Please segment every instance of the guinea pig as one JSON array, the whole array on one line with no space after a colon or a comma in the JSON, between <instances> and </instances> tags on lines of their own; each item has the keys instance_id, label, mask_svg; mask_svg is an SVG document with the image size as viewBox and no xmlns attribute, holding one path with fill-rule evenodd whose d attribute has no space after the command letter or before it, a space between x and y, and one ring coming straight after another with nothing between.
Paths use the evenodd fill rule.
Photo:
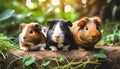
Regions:
<instances>
[{"instance_id":1,"label":"guinea pig","mask_svg":"<svg viewBox=\"0 0 120 69\"><path fill-rule=\"evenodd\" d=\"M70 26L71 28L72 24L70 21L61 19L56 19L58 20L52 20L47 22L47 24L49 27L47 34L46 43L46 45L47 49L51 49L53 51L59 51L57 50L68 51L74 49L75 47L74 39L69 28Z\"/></svg>"},{"instance_id":2,"label":"guinea pig","mask_svg":"<svg viewBox=\"0 0 120 69\"><path fill-rule=\"evenodd\" d=\"M84 17L81 19L77 21L73 22L73 26L71 27L70 28L71 31L73 35L75 42L77 46L77 48L78 46L80 50L85 50L83 49L90 50L94 49L94 47L99 40L100 42L101 37L101 33L98 27L102 25L102 21L99 17L95 16L96 17L87 18L89 17Z\"/></svg>"},{"instance_id":3,"label":"guinea pig","mask_svg":"<svg viewBox=\"0 0 120 69\"><path fill-rule=\"evenodd\" d=\"M48 27L43 26L42 29L43 30L41 30L45 37L46 37L47 31L48 31Z\"/></svg>"},{"instance_id":4,"label":"guinea pig","mask_svg":"<svg viewBox=\"0 0 120 69\"><path fill-rule=\"evenodd\" d=\"M45 50L44 49L46 45L45 40L46 40L44 35L41 31L41 26L37 23L32 22L28 24L22 23L21 25L20 23L19 29L23 31L19 34L19 44L21 49L25 51L34 50L39 50L37 49L41 50Z\"/></svg>"}]
</instances>

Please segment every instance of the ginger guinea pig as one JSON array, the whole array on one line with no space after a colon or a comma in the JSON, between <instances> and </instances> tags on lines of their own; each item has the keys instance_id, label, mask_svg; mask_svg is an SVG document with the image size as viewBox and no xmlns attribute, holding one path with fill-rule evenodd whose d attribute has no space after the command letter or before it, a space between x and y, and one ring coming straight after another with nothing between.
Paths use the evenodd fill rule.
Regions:
<instances>
[{"instance_id":1,"label":"ginger guinea pig","mask_svg":"<svg viewBox=\"0 0 120 69\"><path fill-rule=\"evenodd\" d=\"M50 20L52 21L48 21L47 24L49 27L47 34L46 45L47 48L53 50L51 51L56 51L60 50L64 51L68 51L72 49L74 49L75 46L74 39L69 28L70 26L71 28L72 24L70 21L66 20Z\"/></svg>"},{"instance_id":2,"label":"ginger guinea pig","mask_svg":"<svg viewBox=\"0 0 120 69\"><path fill-rule=\"evenodd\" d=\"M45 37L43 33L41 31L42 27L41 29L41 25L40 27L38 23L30 22L32 23L26 24L24 23L20 24L19 29L23 31L19 34L19 44L21 49L25 51L34 50L38 49L36 50L40 49L38 50L44 50L45 46L46 46L45 41Z\"/></svg>"},{"instance_id":3,"label":"ginger guinea pig","mask_svg":"<svg viewBox=\"0 0 120 69\"><path fill-rule=\"evenodd\" d=\"M81 49L89 49L90 50L94 48L95 44L99 41L100 41L101 37L101 33L98 27L102 25L102 21L99 17L95 16L96 17L87 18L89 17L84 17L78 21L76 21L74 22L72 27L70 28L75 40L76 45Z\"/></svg>"}]
</instances>

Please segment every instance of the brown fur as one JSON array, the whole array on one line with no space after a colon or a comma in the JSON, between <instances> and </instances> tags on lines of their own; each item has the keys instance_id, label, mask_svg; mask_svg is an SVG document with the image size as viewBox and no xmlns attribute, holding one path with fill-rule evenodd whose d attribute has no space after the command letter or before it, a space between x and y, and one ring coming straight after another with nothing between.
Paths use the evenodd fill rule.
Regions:
<instances>
[{"instance_id":1,"label":"brown fur","mask_svg":"<svg viewBox=\"0 0 120 69\"><path fill-rule=\"evenodd\" d=\"M99 17L95 16L97 17L93 17L91 18L85 17L79 20L74 22L72 27L70 28L73 35L76 43L79 48L83 48L88 49L94 48L95 44L101 39L101 33L98 28L97 30L97 27L103 24L102 23L102 22Z\"/></svg>"},{"instance_id":2,"label":"brown fur","mask_svg":"<svg viewBox=\"0 0 120 69\"><path fill-rule=\"evenodd\" d=\"M23 34L21 33L20 32L19 38L20 46L22 46L24 48L28 48L29 50L30 47L34 47L36 45L42 43L40 44L45 43L45 37L41 31L41 27L36 23L31 23L27 24L23 23L21 24L20 24L19 28L20 30L21 28L22 32L26 25L27 26L28 26L27 32L25 34L25 38L24 42L20 41L22 40L20 39Z\"/></svg>"}]
</instances>

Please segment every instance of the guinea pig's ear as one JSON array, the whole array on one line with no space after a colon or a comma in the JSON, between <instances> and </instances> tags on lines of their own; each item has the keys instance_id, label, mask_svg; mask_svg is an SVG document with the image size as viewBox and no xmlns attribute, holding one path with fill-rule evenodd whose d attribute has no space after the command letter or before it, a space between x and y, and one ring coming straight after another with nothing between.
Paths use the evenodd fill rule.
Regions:
<instances>
[{"instance_id":1,"label":"guinea pig's ear","mask_svg":"<svg viewBox=\"0 0 120 69\"><path fill-rule=\"evenodd\" d=\"M84 27L88 21L89 20L88 17L85 17L79 20L77 25L79 26L77 27L83 28L84 28Z\"/></svg>"},{"instance_id":2,"label":"guinea pig's ear","mask_svg":"<svg viewBox=\"0 0 120 69\"><path fill-rule=\"evenodd\" d=\"M21 30L27 25L25 23L21 23L19 26L19 29Z\"/></svg>"},{"instance_id":3,"label":"guinea pig's ear","mask_svg":"<svg viewBox=\"0 0 120 69\"><path fill-rule=\"evenodd\" d=\"M68 20L66 23L67 26L72 27L72 25L71 21Z\"/></svg>"},{"instance_id":4,"label":"guinea pig's ear","mask_svg":"<svg viewBox=\"0 0 120 69\"><path fill-rule=\"evenodd\" d=\"M50 27L51 23L51 21L47 21L47 26Z\"/></svg>"},{"instance_id":5,"label":"guinea pig's ear","mask_svg":"<svg viewBox=\"0 0 120 69\"><path fill-rule=\"evenodd\" d=\"M49 27L57 22L55 21L57 20L49 20L51 21L47 21L47 26Z\"/></svg>"},{"instance_id":6,"label":"guinea pig's ear","mask_svg":"<svg viewBox=\"0 0 120 69\"><path fill-rule=\"evenodd\" d=\"M94 17L93 18L95 22L98 26L101 26L103 22L101 21L103 20L99 19L101 18L96 16Z\"/></svg>"},{"instance_id":7,"label":"guinea pig's ear","mask_svg":"<svg viewBox=\"0 0 120 69\"><path fill-rule=\"evenodd\" d=\"M42 27L38 24L35 24L34 27L35 30L40 31L41 31Z\"/></svg>"}]
</instances>

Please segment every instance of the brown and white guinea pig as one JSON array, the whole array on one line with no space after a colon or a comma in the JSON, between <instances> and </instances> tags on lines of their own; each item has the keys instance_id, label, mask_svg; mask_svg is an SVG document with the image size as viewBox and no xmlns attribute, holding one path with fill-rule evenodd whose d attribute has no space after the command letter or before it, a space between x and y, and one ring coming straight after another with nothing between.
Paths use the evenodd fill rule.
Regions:
<instances>
[{"instance_id":1,"label":"brown and white guinea pig","mask_svg":"<svg viewBox=\"0 0 120 69\"><path fill-rule=\"evenodd\" d=\"M20 24L19 29L23 31L19 34L19 44L21 49L25 51L34 50L39 50L37 49L41 50L45 50L44 49L46 45L45 41L45 37L43 33L41 31L42 28L41 27L38 23L30 22L32 23L26 24L24 23Z\"/></svg>"},{"instance_id":2,"label":"brown and white guinea pig","mask_svg":"<svg viewBox=\"0 0 120 69\"><path fill-rule=\"evenodd\" d=\"M96 17L87 18L89 17L83 17L83 18L79 20L74 22L72 27L70 28L75 40L76 44L79 48L79 49L83 49L81 50L86 49L90 49L88 50L94 49L95 44L101 39L101 33L98 27L102 25L102 21L99 17L95 16Z\"/></svg>"},{"instance_id":3,"label":"brown and white guinea pig","mask_svg":"<svg viewBox=\"0 0 120 69\"><path fill-rule=\"evenodd\" d=\"M47 49L51 49L53 51L59 51L57 50L68 51L74 49L75 47L74 39L69 28L70 26L71 28L72 24L71 22L67 20L63 20L62 18L62 20L58 19L59 20L52 20L47 22L47 24L49 27L47 34L46 45Z\"/></svg>"}]
</instances>

